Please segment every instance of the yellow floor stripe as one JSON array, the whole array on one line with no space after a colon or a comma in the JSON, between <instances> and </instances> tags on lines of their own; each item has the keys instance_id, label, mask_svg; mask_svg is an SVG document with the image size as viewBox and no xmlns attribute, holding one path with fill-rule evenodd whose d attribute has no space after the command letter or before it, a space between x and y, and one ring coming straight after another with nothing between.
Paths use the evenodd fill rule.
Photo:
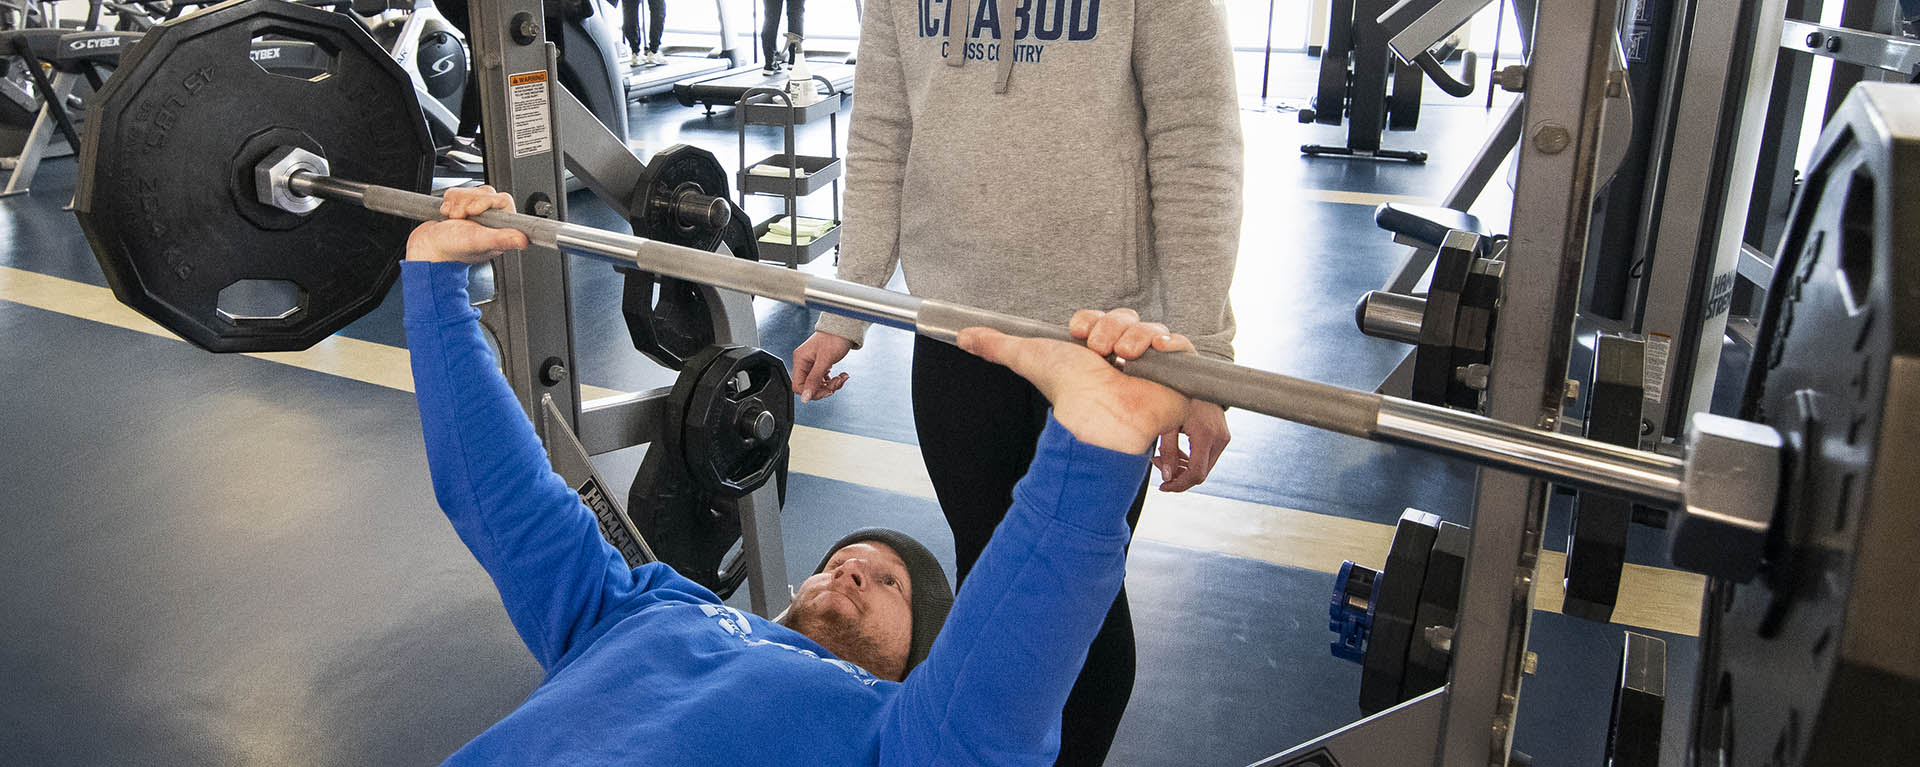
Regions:
<instances>
[{"instance_id":1,"label":"yellow floor stripe","mask_svg":"<svg viewBox=\"0 0 1920 767\"><path fill-rule=\"evenodd\" d=\"M109 289L0 265L0 299L176 341L177 336L115 299ZM335 335L302 352L250 353L246 356L412 393L413 387L406 349ZM589 399L617 395L622 392L595 386L583 386L583 397Z\"/></svg>"},{"instance_id":2,"label":"yellow floor stripe","mask_svg":"<svg viewBox=\"0 0 1920 767\"><path fill-rule=\"evenodd\" d=\"M1344 560L1379 568L1392 539L1392 526L1195 493L1171 494L1151 493L1136 536L1141 539L1327 573L1336 572ZM792 471L924 499L935 497L917 446L798 425L792 434ZM1620 604L1614 616L1615 623L1685 635L1697 635L1703 577L1660 568L1629 565L1622 577ZM114 299L109 289L8 267L0 267L0 299L169 339L176 337ZM307 351L248 355L261 359L408 392L413 390L406 350L335 335ZM1564 554L1544 552L1534 595L1539 609L1559 611ZM586 386L582 395L588 399L621 394L616 390Z\"/></svg>"},{"instance_id":3,"label":"yellow floor stripe","mask_svg":"<svg viewBox=\"0 0 1920 767\"><path fill-rule=\"evenodd\" d=\"M1434 204L1431 199L1418 196L1364 193L1335 190L1313 189L1299 189L1287 192L1290 196L1296 194L1306 200L1316 202L1357 205L1372 207L1387 203L1422 205Z\"/></svg>"},{"instance_id":4,"label":"yellow floor stripe","mask_svg":"<svg viewBox=\"0 0 1920 767\"><path fill-rule=\"evenodd\" d=\"M1207 495L1151 493L1135 536L1164 543L1334 574L1347 559L1377 569L1383 566L1393 535L1393 526ZM1690 636L1697 635L1705 577L1676 570L1628 564L1623 572L1618 603L1613 619L1614 623ZM1537 609L1560 613L1565 554L1543 551L1533 594Z\"/></svg>"}]
</instances>

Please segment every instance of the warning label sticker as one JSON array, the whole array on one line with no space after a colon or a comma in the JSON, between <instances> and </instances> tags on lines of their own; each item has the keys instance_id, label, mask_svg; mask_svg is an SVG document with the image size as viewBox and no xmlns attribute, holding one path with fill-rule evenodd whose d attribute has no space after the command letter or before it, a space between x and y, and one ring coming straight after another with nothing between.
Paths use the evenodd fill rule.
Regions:
<instances>
[{"instance_id":1,"label":"warning label sticker","mask_svg":"<svg viewBox=\"0 0 1920 767\"><path fill-rule=\"evenodd\" d=\"M510 75L508 96L511 120L513 156L517 159L552 151L550 108L547 70Z\"/></svg>"},{"instance_id":2,"label":"warning label sticker","mask_svg":"<svg viewBox=\"0 0 1920 767\"><path fill-rule=\"evenodd\" d=\"M1646 340L1644 358L1643 385L1645 401L1655 404L1663 403L1665 386L1672 342L1672 337L1662 334L1650 334Z\"/></svg>"}]
</instances>

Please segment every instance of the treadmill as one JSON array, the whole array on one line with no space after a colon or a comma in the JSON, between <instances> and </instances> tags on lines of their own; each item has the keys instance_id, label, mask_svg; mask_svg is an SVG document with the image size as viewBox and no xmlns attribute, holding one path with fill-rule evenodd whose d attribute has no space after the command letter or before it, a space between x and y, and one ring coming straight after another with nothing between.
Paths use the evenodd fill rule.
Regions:
<instances>
[{"instance_id":1,"label":"treadmill","mask_svg":"<svg viewBox=\"0 0 1920 767\"><path fill-rule=\"evenodd\" d=\"M660 51L668 59L666 64L655 66L643 66L634 61L625 76L628 101L638 100L673 90L678 82L729 71L740 66L744 60L738 48L738 42L726 11L726 0L715 0L719 23L720 47L712 47L663 45ZM641 17L643 28L647 17L643 11ZM641 33L644 40L646 30L642 29Z\"/></svg>"},{"instance_id":2,"label":"treadmill","mask_svg":"<svg viewBox=\"0 0 1920 767\"><path fill-rule=\"evenodd\" d=\"M634 66L625 74L628 100L639 100L673 90L678 82L729 71L737 65L736 57L730 52L725 56L685 55L674 50L675 46L663 46L661 50L667 58L667 63L657 66Z\"/></svg>"},{"instance_id":3,"label":"treadmill","mask_svg":"<svg viewBox=\"0 0 1920 767\"><path fill-rule=\"evenodd\" d=\"M749 89L761 87L784 88L788 80L788 73L784 71L769 75L758 63L699 77L685 79L671 85L674 96L683 106L705 105L707 114L711 114L716 106L735 106ZM810 74L826 78L837 92L843 94L852 92L855 66L852 62L808 59L807 64Z\"/></svg>"}]
</instances>

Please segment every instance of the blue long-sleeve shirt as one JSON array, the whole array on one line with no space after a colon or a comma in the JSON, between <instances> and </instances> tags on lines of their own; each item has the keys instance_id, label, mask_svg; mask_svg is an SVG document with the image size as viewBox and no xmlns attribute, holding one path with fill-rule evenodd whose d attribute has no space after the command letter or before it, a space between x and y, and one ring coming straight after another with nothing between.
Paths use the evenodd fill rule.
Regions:
<instances>
[{"instance_id":1,"label":"blue long-sleeve shirt","mask_svg":"<svg viewBox=\"0 0 1920 767\"><path fill-rule=\"evenodd\" d=\"M902 683L880 680L785 626L725 606L713 594L658 563L628 569L573 491L551 471L542 447L484 341L466 292L467 268L462 264L406 262L403 267L406 326L426 447L437 498L457 532L492 578L514 626L547 675L524 704L450 757L449 763L636 763L655 765L1051 764L1058 747L1060 713L1087 650L1121 584L1128 531L1123 519L1148 458L1089 446L1050 420L1009 512L970 575L927 659Z\"/></svg>"}]
</instances>

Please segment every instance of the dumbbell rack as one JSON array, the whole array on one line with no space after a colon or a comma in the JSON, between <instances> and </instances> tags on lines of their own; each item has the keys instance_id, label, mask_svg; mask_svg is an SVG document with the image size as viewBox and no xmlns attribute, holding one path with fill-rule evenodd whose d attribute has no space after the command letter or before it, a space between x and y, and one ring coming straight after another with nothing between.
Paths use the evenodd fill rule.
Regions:
<instances>
[{"instance_id":1,"label":"dumbbell rack","mask_svg":"<svg viewBox=\"0 0 1920 767\"><path fill-rule=\"evenodd\" d=\"M810 105L795 105L790 94L780 89L760 87L747 90L734 111L739 143L740 168L737 180L740 207L744 209L749 195L780 197L785 200L784 213L790 223L798 223L798 199L832 185L833 227L815 239L801 244L796 230L784 241L766 236L777 215L755 225L754 234L763 260L782 262L791 267L810 262L837 246L840 239L840 180L845 165L839 155L837 117L844 99L828 79L816 75L812 80L825 86L826 92ZM747 161L746 138L749 125L776 125L784 127L784 150L750 165ZM823 156L798 154L795 127L825 117L829 125L829 153ZM751 174L750 168L768 164L801 171L779 178Z\"/></svg>"}]
</instances>

